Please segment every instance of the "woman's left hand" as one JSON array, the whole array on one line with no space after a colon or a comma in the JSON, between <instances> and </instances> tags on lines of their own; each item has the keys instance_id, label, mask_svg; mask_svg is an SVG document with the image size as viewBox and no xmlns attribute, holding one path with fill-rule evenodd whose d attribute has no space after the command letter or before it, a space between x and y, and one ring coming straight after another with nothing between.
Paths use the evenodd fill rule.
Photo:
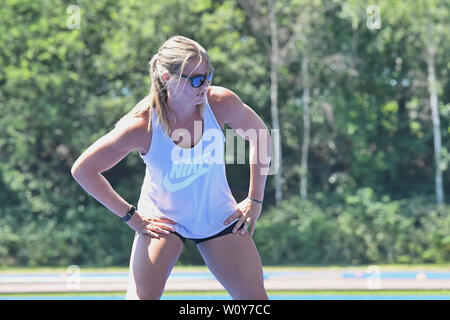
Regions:
<instances>
[{"instance_id":1,"label":"woman's left hand","mask_svg":"<svg viewBox=\"0 0 450 320\"><path fill-rule=\"evenodd\" d=\"M259 217L261 213L262 208L262 204L257 203L247 198L246 198L236 206L236 211L224 221L225 226L237 218L239 218L239 220L233 229L233 233L237 232L243 223L245 223L243 228L241 231L241 235L244 235L246 233L249 226L251 223L251 228L250 235L253 236L256 226L256 222Z\"/></svg>"}]
</instances>

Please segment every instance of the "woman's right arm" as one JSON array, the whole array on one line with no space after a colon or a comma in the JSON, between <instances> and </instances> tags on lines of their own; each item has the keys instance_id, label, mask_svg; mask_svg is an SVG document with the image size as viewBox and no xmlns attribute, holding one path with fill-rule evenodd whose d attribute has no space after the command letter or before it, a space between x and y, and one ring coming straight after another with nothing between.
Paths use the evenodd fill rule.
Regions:
<instances>
[{"instance_id":1,"label":"woman's right arm","mask_svg":"<svg viewBox=\"0 0 450 320\"><path fill-rule=\"evenodd\" d=\"M71 171L73 177L90 195L119 217L123 217L129 209L131 205L118 194L102 174L102 172L107 171L118 163L129 153L134 150L139 150L142 154L146 152L145 148L146 142L149 136L147 129L148 123L145 118L133 118L117 126L111 131L96 141L85 151L80 156L73 165ZM128 222L129 226L136 231L140 232L146 228L146 222L142 220L136 212ZM152 230L160 232L156 228L152 227Z\"/></svg>"}]
</instances>

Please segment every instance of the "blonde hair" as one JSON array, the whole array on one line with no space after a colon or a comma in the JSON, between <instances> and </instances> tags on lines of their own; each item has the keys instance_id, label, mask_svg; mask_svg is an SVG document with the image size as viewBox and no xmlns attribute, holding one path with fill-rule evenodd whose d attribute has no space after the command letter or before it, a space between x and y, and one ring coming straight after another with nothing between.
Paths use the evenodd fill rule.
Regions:
<instances>
[{"instance_id":1,"label":"blonde hair","mask_svg":"<svg viewBox=\"0 0 450 320\"><path fill-rule=\"evenodd\" d=\"M132 117L149 116L148 130L150 130L153 112L156 111L157 115L157 121L161 124L167 135L169 135L170 125L174 125L175 119L174 114L168 106L167 97L167 87L170 81L175 81L172 76L167 84L163 79L162 75L165 71L173 75L177 75L178 80L176 89L177 88L186 65L192 58L199 58L199 62L197 66L201 64L204 58L206 59L210 70L212 65L206 50L194 40L181 36L174 36L166 40L149 62L149 72L151 84L149 94L138 103L136 104L134 108L119 120L116 124L116 126L123 120ZM204 103L195 105L200 109L200 114L203 114Z\"/></svg>"}]
</instances>

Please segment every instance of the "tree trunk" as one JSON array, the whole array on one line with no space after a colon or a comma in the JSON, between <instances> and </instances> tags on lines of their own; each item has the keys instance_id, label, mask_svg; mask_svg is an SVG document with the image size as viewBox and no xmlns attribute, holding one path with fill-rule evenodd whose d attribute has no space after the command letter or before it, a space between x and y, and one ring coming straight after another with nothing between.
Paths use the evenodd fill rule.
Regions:
<instances>
[{"instance_id":1,"label":"tree trunk","mask_svg":"<svg viewBox=\"0 0 450 320\"><path fill-rule=\"evenodd\" d=\"M432 114L433 127L434 145L435 165L436 169L435 176L435 181L436 197L437 205L442 205L444 201L444 196L442 179L441 158L441 144L440 123L437 91L435 69L435 59L436 49L431 45L427 51L427 57L428 85L430 102Z\"/></svg>"},{"instance_id":2,"label":"tree trunk","mask_svg":"<svg viewBox=\"0 0 450 320\"><path fill-rule=\"evenodd\" d=\"M273 129L277 130L281 129L279 125L277 98L278 100L278 66L279 54L278 43L277 26L273 0L268 0L269 14L270 23L271 45L270 63L271 67L270 73L271 85L271 90L270 94L271 102L271 113ZM282 199L282 160L281 133L280 135L280 139L275 139L273 148L274 158L278 163L278 170L275 176L275 191L276 205L278 208L281 203Z\"/></svg>"},{"instance_id":3,"label":"tree trunk","mask_svg":"<svg viewBox=\"0 0 450 320\"><path fill-rule=\"evenodd\" d=\"M310 141L310 110L309 106L310 100L310 84L308 66L308 56L305 49L302 58L302 62L301 66L302 70L302 76L303 98L302 96L304 130L303 139L302 149L301 164L301 177L300 192L302 201L307 201L307 193L308 171L308 153Z\"/></svg>"}]
</instances>

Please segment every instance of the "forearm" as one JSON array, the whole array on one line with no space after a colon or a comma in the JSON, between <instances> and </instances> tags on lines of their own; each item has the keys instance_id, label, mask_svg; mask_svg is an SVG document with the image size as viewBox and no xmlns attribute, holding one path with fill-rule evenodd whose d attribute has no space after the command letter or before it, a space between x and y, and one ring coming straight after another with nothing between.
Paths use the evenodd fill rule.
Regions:
<instances>
[{"instance_id":1,"label":"forearm","mask_svg":"<svg viewBox=\"0 0 450 320\"><path fill-rule=\"evenodd\" d=\"M112 187L105 177L101 173L93 172L92 173L86 172L79 172L73 175L74 179L93 197L112 212L120 217L124 216L129 209L131 205L121 197Z\"/></svg>"},{"instance_id":2,"label":"forearm","mask_svg":"<svg viewBox=\"0 0 450 320\"><path fill-rule=\"evenodd\" d=\"M271 135L267 134L267 138L261 138L261 135L258 140L250 141L250 150L249 154L250 160L250 176L249 191L248 196L254 199L262 201L264 197L265 186L270 165L271 145L271 141L270 136Z\"/></svg>"}]
</instances>

